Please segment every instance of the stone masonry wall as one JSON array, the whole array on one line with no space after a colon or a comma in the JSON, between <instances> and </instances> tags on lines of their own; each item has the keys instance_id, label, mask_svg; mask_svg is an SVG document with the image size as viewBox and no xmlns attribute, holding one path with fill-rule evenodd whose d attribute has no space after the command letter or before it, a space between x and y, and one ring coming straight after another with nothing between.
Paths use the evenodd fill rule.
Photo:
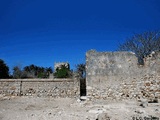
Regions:
<instances>
[{"instance_id":1,"label":"stone masonry wall","mask_svg":"<svg viewBox=\"0 0 160 120\"><path fill-rule=\"evenodd\" d=\"M0 79L0 94L5 96L8 95L21 96L21 95L26 96L30 96L47 97L74 97L79 96L79 84L78 80L62 79L58 80L38 79L8 79Z\"/></svg>"},{"instance_id":2,"label":"stone masonry wall","mask_svg":"<svg viewBox=\"0 0 160 120\"><path fill-rule=\"evenodd\" d=\"M94 97L92 98L115 99L132 99L137 98L135 99L146 98L151 99L156 97L160 98L160 53L158 52L154 52L146 58L144 59L145 65L141 66L137 64L137 58L134 53L126 52L98 52L94 50L91 50L86 53L86 76L87 92L87 96Z\"/></svg>"}]
</instances>

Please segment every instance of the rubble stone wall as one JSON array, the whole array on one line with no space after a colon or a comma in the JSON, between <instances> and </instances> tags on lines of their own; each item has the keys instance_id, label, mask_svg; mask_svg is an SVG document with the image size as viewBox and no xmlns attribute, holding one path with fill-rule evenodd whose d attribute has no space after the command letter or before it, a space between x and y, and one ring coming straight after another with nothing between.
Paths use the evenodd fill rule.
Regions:
<instances>
[{"instance_id":1,"label":"rubble stone wall","mask_svg":"<svg viewBox=\"0 0 160 120\"><path fill-rule=\"evenodd\" d=\"M160 98L160 53L158 52L154 52L150 55L144 59L145 64L142 66L137 64L138 60L134 53L128 52L98 52L94 50L91 50L86 53L86 76L87 92L87 96L94 97L92 98L115 99L127 99L138 98L136 99L143 98L149 98L149 99L157 97Z\"/></svg>"},{"instance_id":2,"label":"rubble stone wall","mask_svg":"<svg viewBox=\"0 0 160 120\"><path fill-rule=\"evenodd\" d=\"M14 79L16 80L10 79L0 79L0 94L6 96L6 95L10 95L21 96L21 95L26 96L30 96L47 97L74 97L79 96L79 84L78 80L62 79L58 80L38 79Z\"/></svg>"}]
</instances>

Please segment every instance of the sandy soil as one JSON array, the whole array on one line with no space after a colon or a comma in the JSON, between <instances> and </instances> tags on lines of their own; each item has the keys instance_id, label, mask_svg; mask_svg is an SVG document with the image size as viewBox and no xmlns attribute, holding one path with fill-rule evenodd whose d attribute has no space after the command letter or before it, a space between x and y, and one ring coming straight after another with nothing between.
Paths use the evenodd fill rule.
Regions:
<instances>
[{"instance_id":1,"label":"sandy soil","mask_svg":"<svg viewBox=\"0 0 160 120\"><path fill-rule=\"evenodd\" d=\"M105 120L138 120L145 119L151 115L154 117L156 117L160 118L160 103L149 103L148 106L144 107L144 108L138 105L141 104L135 101L131 101L127 100L119 102L113 101L99 100L91 101L87 100L85 101L81 101L77 98L47 98L25 97L0 97L0 120L98 120L103 119L99 117L102 113L106 113L108 117L109 118Z\"/></svg>"}]
</instances>

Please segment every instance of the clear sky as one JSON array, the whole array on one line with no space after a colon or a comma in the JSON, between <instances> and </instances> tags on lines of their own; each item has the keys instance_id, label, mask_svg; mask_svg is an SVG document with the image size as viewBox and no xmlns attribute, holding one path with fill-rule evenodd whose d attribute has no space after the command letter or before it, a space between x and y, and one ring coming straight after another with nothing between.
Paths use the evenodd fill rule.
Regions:
<instances>
[{"instance_id":1,"label":"clear sky","mask_svg":"<svg viewBox=\"0 0 160 120\"><path fill-rule=\"evenodd\" d=\"M68 61L70 64L72 69L74 69L75 65L79 63L85 62L85 54L88 50L92 49L96 49L98 51L115 51L119 42L123 42L127 38L133 35L133 33L139 33L144 31L155 30L160 30L160 0L0 0L0 59L3 59L10 68L11 69L16 65L20 65L24 66L32 64L45 67L53 66L54 62L63 62Z\"/></svg>"}]
</instances>

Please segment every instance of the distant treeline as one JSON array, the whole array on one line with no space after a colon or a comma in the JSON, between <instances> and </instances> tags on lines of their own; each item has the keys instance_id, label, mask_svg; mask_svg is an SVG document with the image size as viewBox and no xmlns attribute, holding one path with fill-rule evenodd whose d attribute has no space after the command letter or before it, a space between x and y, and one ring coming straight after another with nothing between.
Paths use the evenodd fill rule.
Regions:
<instances>
[{"instance_id":1,"label":"distant treeline","mask_svg":"<svg viewBox=\"0 0 160 120\"><path fill-rule=\"evenodd\" d=\"M14 79L21 78L48 78L50 73L53 73L53 71L51 67L41 67L31 64L33 65L25 66L22 70L19 66L15 66L13 69L13 73L12 78L16 78Z\"/></svg>"},{"instance_id":2,"label":"distant treeline","mask_svg":"<svg viewBox=\"0 0 160 120\"><path fill-rule=\"evenodd\" d=\"M33 65L25 66L24 68L18 67L20 66L15 66L13 69L13 74L9 74L9 68L6 64L1 58L0 60L0 79L11 78L17 79L20 78L48 78L51 73L53 73L53 71L51 67L41 67L31 64Z\"/></svg>"},{"instance_id":3,"label":"distant treeline","mask_svg":"<svg viewBox=\"0 0 160 120\"><path fill-rule=\"evenodd\" d=\"M85 78L85 64L81 63L83 64L78 64L76 65L76 69L73 73L73 70L70 70L70 67L65 67L67 66L62 65L54 71L54 74L52 74L53 73L53 71L51 67L40 67L33 64L32 64L28 66L26 66L22 68L19 66L17 66L13 67L13 73L11 74L9 74L9 68L6 64L1 58L0 60L0 79L6 79L10 78L17 79L34 78L49 78L49 77L51 73L56 79L57 78L69 78L75 76L75 77L79 77L81 80L81 78Z\"/></svg>"}]
</instances>

